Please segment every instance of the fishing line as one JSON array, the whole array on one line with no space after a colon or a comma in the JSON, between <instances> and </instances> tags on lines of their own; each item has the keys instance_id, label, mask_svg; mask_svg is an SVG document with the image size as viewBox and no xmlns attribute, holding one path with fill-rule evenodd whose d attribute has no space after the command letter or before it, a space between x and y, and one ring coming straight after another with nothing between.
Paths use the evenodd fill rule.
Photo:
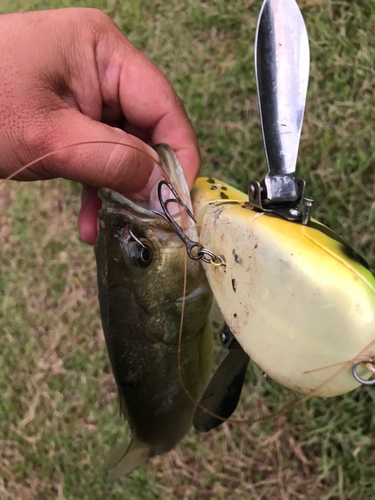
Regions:
<instances>
[{"instance_id":1,"label":"fishing line","mask_svg":"<svg viewBox=\"0 0 375 500\"><path fill-rule=\"evenodd\" d=\"M43 160L57 153L70 148L85 145L102 144L119 145L126 146L137 151L142 153L147 156L161 167L161 162L154 159L151 155L147 153L142 149L131 144L113 141L98 140L96 141L86 141L74 143L60 147L50 152L43 155L23 166L18 169L9 176L1 181L0 182L0 186L20 173L26 169L32 166L38 162Z\"/></svg>"}]
</instances>

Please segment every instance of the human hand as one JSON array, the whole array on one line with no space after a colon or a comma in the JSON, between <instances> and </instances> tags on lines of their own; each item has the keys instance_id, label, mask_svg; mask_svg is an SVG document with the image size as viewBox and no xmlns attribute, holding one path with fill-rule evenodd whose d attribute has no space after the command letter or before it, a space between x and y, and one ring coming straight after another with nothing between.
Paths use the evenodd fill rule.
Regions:
<instances>
[{"instance_id":1,"label":"human hand","mask_svg":"<svg viewBox=\"0 0 375 500\"><path fill-rule=\"evenodd\" d=\"M56 10L4 15L0 16L0 72L2 76L0 83L0 178L5 178L27 163L54 150L58 150L55 154L39 162L16 176L17 180L35 180L62 177L83 183L82 205L78 220L79 233L84 242L94 244L97 233L97 210L101 207L96 188L105 186L139 199L148 199L151 190L162 175L156 152L147 144L167 143L173 148L184 170L190 188L199 170L200 160L197 139L180 100L160 70L130 43L106 14L94 9L69 8ZM113 141L133 145L140 150L118 145L96 144L65 148L69 144L86 141Z\"/></svg>"}]
</instances>

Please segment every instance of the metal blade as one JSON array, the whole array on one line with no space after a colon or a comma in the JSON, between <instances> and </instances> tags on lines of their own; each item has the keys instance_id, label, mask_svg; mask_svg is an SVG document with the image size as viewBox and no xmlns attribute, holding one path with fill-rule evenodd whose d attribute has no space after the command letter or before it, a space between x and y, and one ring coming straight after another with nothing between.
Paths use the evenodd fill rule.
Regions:
<instances>
[{"instance_id":1,"label":"metal blade","mask_svg":"<svg viewBox=\"0 0 375 500\"><path fill-rule=\"evenodd\" d=\"M200 400L201 405L217 415L226 419L230 417L236 408L239 400L246 373L246 371L250 358L234 338L229 348L229 352L223 358L207 386ZM212 416L197 407L194 415L193 422L194 428L200 432L207 432L223 423L223 421ZM230 335L233 336L230 331Z\"/></svg>"},{"instance_id":2,"label":"metal blade","mask_svg":"<svg viewBox=\"0 0 375 500\"><path fill-rule=\"evenodd\" d=\"M298 192L294 177L305 106L308 83L310 58L307 30L301 13L295 0L264 0L258 22L255 45L255 64L259 104L263 138L268 167L268 174L264 180L267 190L267 198L273 203L293 201L298 198Z\"/></svg>"}]
</instances>

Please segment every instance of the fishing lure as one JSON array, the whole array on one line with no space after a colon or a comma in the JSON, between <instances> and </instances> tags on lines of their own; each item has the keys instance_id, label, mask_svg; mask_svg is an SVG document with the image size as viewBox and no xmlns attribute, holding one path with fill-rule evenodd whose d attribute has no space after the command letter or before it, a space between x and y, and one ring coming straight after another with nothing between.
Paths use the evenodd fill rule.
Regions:
<instances>
[{"instance_id":1,"label":"fishing lure","mask_svg":"<svg viewBox=\"0 0 375 500\"><path fill-rule=\"evenodd\" d=\"M228 355L218 368L201 399L202 403L219 416L227 418L235 408L240 394L249 357L269 376L284 386L302 393L326 397L346 393L362 384L373 385L375 345L375 278L364 259L331 230L309 216L313 201L304 196L305 181L295 177L297 157L305 105L309 72L309 47L306 28L295 0L265 0L259 18L256 38L255 61L260 114L268 171L262 182L249 181L247 195L214 178L199 178L190 193L199 233L199 244L214 257L205 268L210 285L227 325L227 330L223 332L223 344L229 348ZM202 431L217 426L221 421L197 410L194 425Z\"/></svg>"}]
</instances>

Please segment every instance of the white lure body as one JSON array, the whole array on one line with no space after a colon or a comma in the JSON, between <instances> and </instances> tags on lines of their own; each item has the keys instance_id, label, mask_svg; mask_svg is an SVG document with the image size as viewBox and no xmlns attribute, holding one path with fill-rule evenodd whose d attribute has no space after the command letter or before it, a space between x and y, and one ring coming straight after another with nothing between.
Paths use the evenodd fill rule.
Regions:
<instances>
[{"instance_id":1,"label":"white lure body","mask_svg":"<svg viewBox=\"0 0 375 500\"><path fill-rule=\"evenodd\" d=\"M225 260L227 267L204 266L211 287L225 320L243 348L253 361L274 380L289 388L306 394L314 390L318 396L334 396L350 391L359 385L352 376L351 366L343 363L375 354L375 278L366 266L365 261L329 229L313 220L306 226L254 211L246 203L247 195L213 178L199 178L191 193L194 212L197 220L201 244ZM366 379L371 375L362 365L357 372ZM340 373L324 384L333 375L344 366Z\"/></svg>"}]
</instances>

